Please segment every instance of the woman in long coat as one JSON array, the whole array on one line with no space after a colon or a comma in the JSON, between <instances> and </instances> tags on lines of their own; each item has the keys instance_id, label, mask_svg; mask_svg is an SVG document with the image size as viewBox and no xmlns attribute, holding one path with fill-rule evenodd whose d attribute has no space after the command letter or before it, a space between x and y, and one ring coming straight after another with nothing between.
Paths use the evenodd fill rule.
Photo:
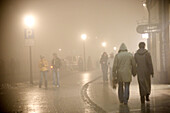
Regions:
<instances>
[{"instance_id":1,"label":"woman in long coat","mask_svg":"<svg viewBox=\"0 0 170 113\"><path fill-rule=\"evenodd\" d=\"M139 48L135 54L135 59L137 66L137 74L139 86L140 93L141 99L141 103L145 103L145 98L146 96L146 101L149 101L149 96L151 92L151 74L153 78L153 67L150 53L145 49L145 43L143 42L140 43L139 44Z\"/></svg>"},{"instance_id":2,"label":"woman in long coat","mask_svg":"<svg viewBox=\"0 0 170 113\"><path fill-rule=\"evenodd\" d=\"M108 67L107 63L108 59L108 56L106 52L104 52L101 57L100 60L101 67L103 74L103 80L104 82L108 81Z\"/></svg>"}]
</instances>

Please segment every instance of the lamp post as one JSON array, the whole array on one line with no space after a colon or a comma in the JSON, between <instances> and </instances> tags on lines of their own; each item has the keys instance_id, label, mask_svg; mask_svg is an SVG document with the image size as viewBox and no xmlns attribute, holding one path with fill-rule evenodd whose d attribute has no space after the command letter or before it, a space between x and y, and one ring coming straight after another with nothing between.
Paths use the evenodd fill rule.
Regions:
<instances>
[{"instance_id":1,"label":"lamp post","mask_svg":"<svg viewBox=\"0 0 170 113\"><path fill-rule=\"evenodd\" d=\"M32 56L31 47L33 44L34 33L32 27L33 29L34 23L34 17L30 15L28 17L27 15L24 19L24 22L26 26L25 33L25 40L26 40L28 45L26 46L29 46L30 60L30 83L33 84L32 68Z\"/></svg>"},{"instance_id":2,"label":"lamp post","mask_svg":"<svg viewBox=\"0 0 170 113\"><path fill-rule=\"evenodd\" d=\"M116 53L117 47L113 47L114 53L115 55Z\"/></svg>"},{"instance_id":3,"label":"lamp post","mask_svg":"<svg viewBox=\"0 0 170 113\"><path fill-rule=\"evenodd\" d=\"M84 58L84 71L86 71L86 61L85 48L85 43L87 36L86 34L82 34L81 37L83 41L83 46Z\"/></svg>"},{"instance_id":4,"label":"lamp post","mask_svg":"<svg viewBox=\"0 0 170 113\"><path fill-rule=\"evenodd\" d=\"M106 42L102 42L102 46L103 46L105 52Z\"/></svg>"}]
</instances>

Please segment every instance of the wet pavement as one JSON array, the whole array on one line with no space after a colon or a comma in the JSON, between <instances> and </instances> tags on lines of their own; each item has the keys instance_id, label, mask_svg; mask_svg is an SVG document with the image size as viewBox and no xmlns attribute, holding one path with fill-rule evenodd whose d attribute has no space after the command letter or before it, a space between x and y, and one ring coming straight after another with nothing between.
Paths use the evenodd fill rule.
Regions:
<instances>
[{"instance_id":1,"label":"wet pavement","mask_svg":"<svg viewBox=\"0 0 170 113\"><path fill-rule=\"evenodd\" d=\"M38 83L34 85L30 85L29 83L21 83L15 86L2 88L0 90L0 112L13 113L166 113L170 112L170 85L152 85L152 93L150 99L151 101L141 105L139 95L139 91L138 86L136 83L136 78L133 78L133 81L130 86L130 96L128 105L121 105L118 100L117 89L112 89L109 83L105 83L103 84L101 75L100 71L96 71L92 72L80 73L79 72L62 76L60 81L61 85L59 88L53 86L51 81L48 82L48 89L45 89L44 86L42 88L38 88Z\"/></svg>"}]
</instances>

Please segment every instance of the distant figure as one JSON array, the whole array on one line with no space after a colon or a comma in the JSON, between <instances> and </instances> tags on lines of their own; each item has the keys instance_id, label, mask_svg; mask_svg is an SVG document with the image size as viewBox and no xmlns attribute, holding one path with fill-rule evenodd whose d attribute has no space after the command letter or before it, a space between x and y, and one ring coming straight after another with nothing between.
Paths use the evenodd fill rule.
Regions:
<instances>
[{"instance_id":1,"label":"distant figure","mask_svg":"<svg viewBox=\"0 0 170 113\"><path fill-rule=\"evenodd\" d=\"M113 82L112 71L114 59L114 54L112 53L110 53L110 57L108 59L107 63L109 71L110 77L109 75L111 86L115 88L116 87L112 85L114 85Z\"/></svg>"},{"instance_id":2,"label":"distant figure","mask_svg":"<svg viewBox=\"0 0 170 113\"><path fill-rule=\"evenodd\" d=\"M101 57L100 60L101 67L103 74L103 80L104 82L108 81L108 67L107 63L108 59L108 56L106 52L104 52Z\"/></svg>"},{"instance_id":3,"label":"distant figure","mask_svg":"<svg viewBox=\"0 0 170 113\"><path fill-rule=\"evenodd\" d=\"M128 52L126 45L123 43L122 43L119 50L118 55L117 53L114 60L113 69L113 76L114 78L117 77L118 85L118 95L120 103L124 103L126 105L128 103L129 97L129 89L130 83L132 80L132 75L135 76L136 74L136 64L132 54Z\"/></svg>"},{"instance_id":4,"label":"distant figure","mask_svg":"<svg viewBox=\"0 0 170 113\"><path fill-rule=\"evenodd\" d=\"M87 68L89 71L92 70L92 61L90 56L88 56L87 63Z\"/></svg>"},{"instance_id":5,"label":"distant figure","mask_svg":"<svg viewBox=\"0 0 170 113\"><path fill-rule=\"evenodd\" d=\"M146 101L149 101L149 96L151 92L151 76L152 74L152 78L154 74L153 69L152 61L150 53L145 49L145 44L144 42L140 42L139 44L139 48L135 54L135 58L137 66L137 74L139 86L140 93L141 99L141 103L145 103L145 98L146 96Z\"/></svg>"},{"instance_id":6,"label":"distant figure","mask_svg":"<svg viewBox=\"0 0 170 113\"><path fill-rule=\"evenodd\" d=\"M52 61L53 71L53 84L55 87L56 83L56 74L57 76L57 87L61 86L60 85L59 80L59 76L60 72L59 74L61 66L61 61L59 57L58 57L56 53L55 54L54 52Z\"/></svg>"},{"instance_id":7,"label":"distant figure","mask_svg":"<svg viewBox=\"0 0 170 113\"><path fill-rule=\"evenodd\" d=\"M80 56L78 60L78 65L79 71L83 71L83 60L81 56Z\"/></svg>"},{"instance_id":8,"label":"distant figure","mask_svg":"<svg viewBox=\"0 0 170 113\"><path fill-rule=\"evenodd\" d=\"M48 63L44 56L40 56L40 60L39 64L40 72L41 76L40 77L39 88L41 88L43 77L45 82L45 87L47 90L47 75L48 67Z\"/></svg>"}]
</instances>

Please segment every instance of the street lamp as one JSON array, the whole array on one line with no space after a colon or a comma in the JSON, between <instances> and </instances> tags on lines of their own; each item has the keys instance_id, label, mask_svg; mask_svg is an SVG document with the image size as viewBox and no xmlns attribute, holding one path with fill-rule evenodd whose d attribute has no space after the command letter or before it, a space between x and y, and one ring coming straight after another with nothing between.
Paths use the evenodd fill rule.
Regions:
<instances>
[{"instance_id":1,"label":"street lamp","mask_svg":"<svg viewBox=\"0 0 170 113\"><path fill-rule=\"evenodd\" d=\"M87 37L87 35L86 34L82 34L81 37L83 41L83 45L84 57L84 71L86 71L86 61L85 48L85 41Z\"/></svg>"},{"instance_id":2,"label":"street lamp","mask_svg":"<svg viewBox=\"0 0 170 113\"><path fill-rule=\"evenodd\" d=\"M105 51L106 43L107 42L102 42L102 46L104 47L104 51Z\"/></svg>"},{"instance_id":3,"label":"street lamp","mask_svg":"<svg viewBox=\"0 0 170 113\"><path fill-rule=\"evenodd\" d=\"M114 53L115 55L116 53L117 47L113 47Z\"/></svg>"},{"instance_id":4,"label":"street lamp","mask_svg":"<svg viewBox=\"0 0 170 113\"><path fill-rule=\"evenodd\" d=\"M115 47L113 47L113 50L116 51L118 49Z\"/></svg>"},{"instance_id":5,"label":"street lamp","mask_svg":"<svg viewBox=\"0 0 170 113\"><path fill-rule=\"evenodd\" d=\"M143 3L143 6L146 7L146 3Z\"/></svg>"},{"instance_id":6,"label":"street lamp","mask_svg":"<svg viewBox=\"0 0 170 113\"><path fill-rule=\"evenodd\" d=\"M33 16L31 15L29 15L24 18L24 22L26 26L25 33L25 39L28 43L30 55L30 83L33 84L32 67L32 57L31 46L32 46L34 41L33 40L34 36L33 31L32 27L33 28L35 20Z\"/></svg>"},{"instance_id":7,"label":"street lamp","mask_svg":"<svg viewBox=\"0 0 170 113\"><path fill-rule=\"evenodd\" d=\"M24 18L24 22L27 27L32 28L34 25L35 20L33 16L31 15L29 15Z\"/></svg>"},{"instance_id":8,"label":"street lamp","mask_svg":"<svg viewBox=\"0 0 170 113\"><path fill-rule=\"evenodd\" d=\"M81 36L82 40L86 40L87 36L86 34L82 34Z\"/></svg>"},{"instance_id":9,"label":"street lamp","mask_svg":"<svg viewBox=\"0 0 170 113\"><path fill-rule=\"evenodd\" d=\"M61 53L62 49L61 48L57 50L59 50Z\"/></svg>"}]
</instances>

